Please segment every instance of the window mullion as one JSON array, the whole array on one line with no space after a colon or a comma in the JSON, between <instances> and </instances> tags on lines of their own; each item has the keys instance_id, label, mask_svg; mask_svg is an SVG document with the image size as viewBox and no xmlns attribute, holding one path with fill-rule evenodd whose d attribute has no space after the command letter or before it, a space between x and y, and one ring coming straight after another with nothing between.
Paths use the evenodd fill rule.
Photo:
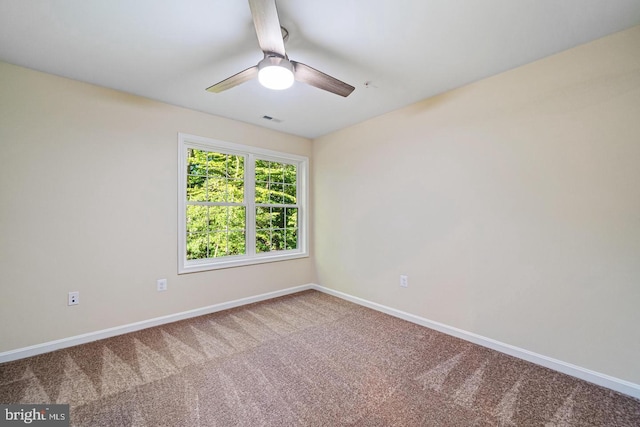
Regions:
<instances>
[{"instance_id":1,"label":"window mullion","mask_svg":"<svg viewBox=\"0 0 640 427\"><path fill-rule=\"evenodd\" d=\"M256 253L255 247L256 249L255 210L255 156L252 154L248 154L245 166L245 175L244 179L245 187L246 224L246 256L254 256Z\"/></svg>"}]
</instances>

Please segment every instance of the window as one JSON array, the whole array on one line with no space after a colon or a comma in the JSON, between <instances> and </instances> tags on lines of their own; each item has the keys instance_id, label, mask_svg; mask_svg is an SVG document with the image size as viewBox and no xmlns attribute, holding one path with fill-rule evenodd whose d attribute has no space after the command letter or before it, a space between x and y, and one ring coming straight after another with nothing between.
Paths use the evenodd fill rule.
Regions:
<instances>
[{"instance_id":1,"label":"window","mask_svg":"<svg viewBox=\"0 0 640 427\"><path fill-rule=\"evenodd\" d=\"M179 181L178 185L179 201L179 273L185 273L289 259L307 256L307 195L308 159L304 157L183 134L179 134Z\"/></svg>"}]
</instances>

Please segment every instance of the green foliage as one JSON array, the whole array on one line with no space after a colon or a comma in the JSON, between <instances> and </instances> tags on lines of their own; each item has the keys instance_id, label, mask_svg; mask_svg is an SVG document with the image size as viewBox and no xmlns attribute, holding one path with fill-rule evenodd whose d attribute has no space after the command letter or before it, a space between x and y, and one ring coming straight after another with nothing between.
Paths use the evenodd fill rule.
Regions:
<instances>
[{"instance_id":1,"label":"green foliage","mask_svg":"<svg viewBox=\"0 0 640 427\"><path fill-rule=\"evenodd\" d=\"M244 199L244 156L230 155L193 149L188 149L187 201L243 203Z\"/></svg>"},{"instance_id":2,"label":"green foliage","mask_svg":"<svg viewBox=\"0 0 640 427\"><path fill-rule=\"evenodd\" d=\"M246 220L245 207L241 206L201 206L187 205L187 259L198 259L213 258L230 255L241 255L246 253L245 224Z\"/></svg>"},{"instance_id":3,"label":"green foliage","mask_svg":"<svg viewBox=\"0 0 640 427\"><path fill-rule=\"evenodd\" d=\"M256 188L255 189L255 199L256 203L269 204L296 204L297 200L296 193L297 169L295 165L273 162L262 160L256 160L255 169Z\"/></svg>"},{"instance_id":4,"label":"green foliage","mask_svg":"<svg viewBox=\"0 0 640 427\"><path fill-rule=\"evenodd\" d=\"M297 222L298 212L297 208L283 207L264 207L256 207L256 249L258 253L271 251L297 249ZM296 187L297 183L297 169L294 165L263 160L257 160L255 167L256 191L256 203L275 205L295 205L297 201Z\"/></svg>"},{"instance_id":5,"label":"green foliage","mask_svg":"<svg viewBox=\"0 0 640 427\"><path fill-rule=\"evenodd\" d=\"M285 250L296 249L298 246L297 240L298 224L298 208L267 207L256 207L256 252L266 252L278 250Z\"/></svg>"},{"instance_id":6,"label":"green foliage","mask_svg":"<svg viewBox=\"0 0 640 427\"><path fill-rule=\"evenodd\" d=\"M188 154L187 199L187 259L198 259L213 258L231 255L241 255L246 253L246 241L245 234L246 214L244 206L208 206L189 204L193 202L244 203L244 156L230 155L193 149L189 149Z\"/></svg>"},{"instance_id":7,"label":"green foliage","mask_svg":"<svg viewBox=\"0 0 640 427\"><path fill-rule=\"evenodd\" d=\"M243 156L189 149L188 158L186 225L187 233L187 260L202 259L234 255L246 254L246 217L245 206L239 206L234 204L244 203L244 188L245 160ZM298 230L298 208L285 206L257 206L256 211L256 253L298 248L297 236ZM297 201L297 169L295 165L261 160L255 160L255 203L263 205L295 205Z\"/></svg>"}]
</instances>

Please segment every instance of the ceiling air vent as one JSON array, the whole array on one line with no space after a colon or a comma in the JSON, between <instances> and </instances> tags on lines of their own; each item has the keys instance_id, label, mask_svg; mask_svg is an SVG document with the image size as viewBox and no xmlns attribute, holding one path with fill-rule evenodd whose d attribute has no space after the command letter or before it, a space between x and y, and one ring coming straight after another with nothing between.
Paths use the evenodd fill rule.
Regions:
<instances>
[{"instance_id":1,"label":"ceiling air vent","mask_svg":"<svg viewBox=\"0 0 640 427\"><path fill-rule=\"evenodd\" d=\"M281 123L282 121L283 120L279 119L266 115L265 115L261 118L275 123Z\"/></svg>"}]
</instances>

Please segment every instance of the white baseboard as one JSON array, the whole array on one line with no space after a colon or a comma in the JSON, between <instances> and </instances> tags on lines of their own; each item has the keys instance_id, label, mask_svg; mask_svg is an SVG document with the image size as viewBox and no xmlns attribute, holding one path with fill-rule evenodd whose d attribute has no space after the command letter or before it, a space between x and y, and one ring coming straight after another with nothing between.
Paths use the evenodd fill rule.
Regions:
<instances>
[{"instance_id":1,"label":"white baseboard","mask_svg":"<svg viewBox=\"0 0 640 427\"><path fill-rule=\"evenodd\" d=\"M471 342L533 363L586 381L621 393L640 400L640 385L581 367L539 354L466 331L395 309L338 291L312 283L311 288L386 314Z\"/></svg>"},{"instance_id":2,"label":"white baseboard","mask_svg":"<svg viewBox=\"0 0 640 427\"><path fill-rule=\"evenodd\" d=\"M107 338L148 328L246 305L303 291L313 289L404 320L489 348L613 390L640 400L640 385L542 355L466 331L395 309L338 291L315 284L308 284L223 303L111 328L13 350L0 353L0 363L7 362Z\"/></svg>"},{"instance_id":3,"label":"white baseboard","mask_svg":"<svg viewBox=\"0 0 640 427\"><path fill-rule=\"evenodd\" d=\"M201 308L164 316L98 331L75 336L0 353L0 363L7 362L53 351L136 331L177 321L225 310L274 298L307 290L312 289L312 285L308 284L254 296L217 304Z\"/></svg>"}]
</instances>

